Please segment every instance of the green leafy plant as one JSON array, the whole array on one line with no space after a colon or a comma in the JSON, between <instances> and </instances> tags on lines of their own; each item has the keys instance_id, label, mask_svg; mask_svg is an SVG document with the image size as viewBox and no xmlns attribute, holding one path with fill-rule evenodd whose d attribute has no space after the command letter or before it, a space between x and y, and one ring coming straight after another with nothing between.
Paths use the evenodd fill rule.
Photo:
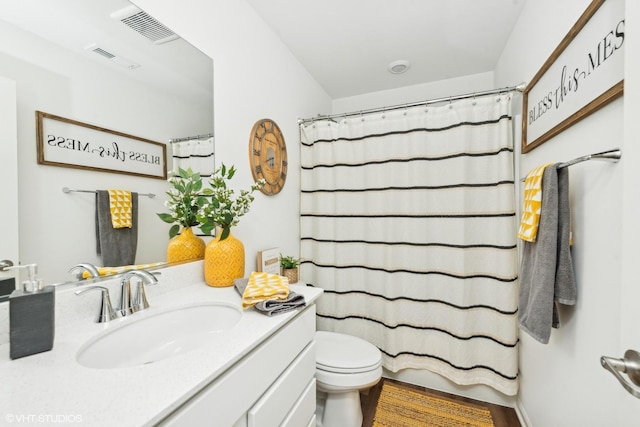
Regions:
<instances>
[{"instance_id":1,"label":"green leafy plant","mask_svg":"<svg viewBox=\"0 0 640 427\"><path fill-rule=\"evenodd\" d=\"M263 187L267 182L263 179L252 184L250 190L240 190L240 194L234 198L236 192L232 189L228 188L227 182L232 179L236 171L234 166L228 168L224 164L214 172L209 181L210 188L205 188L201 191L206 197L206 201L200 205L196 216L197 220L201 223L200 228L205 234L210 234L215 227L221 228L221 235L219 240L223 240L227 238L231 228L239 223L240 217L247 213L251 204L254 200L253 192Z\"/></svg>"},{"instance_id":2,"label":"green leafy plant","mask_svg":"<svg viewBox=\"0 0 640 427\"><path fill-rule=\"evenodd\" d=\"M300 258L296 258L292 256L284 256L280 253L280 266L284 269L294 269L298 267L301 261Z\"/></svg>"},{"instance_id":3,"label":"green leafy plant","mask_svg":"<svg viewBox=\"0 0 640 427\"><path fill-rule=\"evenodd\" d=\"M157 213L160 219L167 223L174 224L169 231L170 238L175 237L179 232L181 226L186 228L199 225L200 223L197 218L197 212L207 201L205 197L200 193L202 188L202 180L200 174L191 170L190 168L186 169L179 168L178 173L171 172L168 181L172 186L166 193L170 198L164 203L170 213Z\"/></svg>"}]
</instances>

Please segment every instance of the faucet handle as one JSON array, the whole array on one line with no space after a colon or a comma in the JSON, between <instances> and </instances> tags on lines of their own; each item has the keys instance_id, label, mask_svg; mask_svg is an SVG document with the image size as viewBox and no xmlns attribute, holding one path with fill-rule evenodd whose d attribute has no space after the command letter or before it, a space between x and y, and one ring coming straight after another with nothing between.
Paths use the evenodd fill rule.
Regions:
<instances>
[{"instance_id":1,"label":"faucet handle","mask_svg":"<svg viewBox=\"0 0 640 427\"><path fill-rule=\"evenodd\" d=\"M151 273L143 269L139 270L130 270L123 274L121 281L121 290L120 311L123 316L127 316L140 310L148 308L149 304L146 298L146 294L144 290L144 284L157 284L158 282L156 277ZM139 281L136 294L133 300L131 296L131 278L136 277Z\"/></svg>"},{"instance_id":2,"label":"faucet handle","mask_svg":"<svg viewBox=\"0 0 640 427\"><path fill-rule=\"evenodd\" d=\"M113 310L108 289L106 287L98 286L91 286L74 292L78 296L94 290L101 291L102 295L101 300L101 305L99 313L96 318L95 322L100 323L107 322L116 318L118 314Z\"/></svg>"},{"instance_id":3,"label":"faucet handle","mask_svg":"<svg viewBox=\"0 0 640 427\"><path fill-rule=\"evenodd\" d=\"M136 295L135 293L135 298L132 305L133 305L135 311L143 310L149 308L149 303L146 296L145 285L144 280L140 280L137 284ZM155 280L147 283L150 285L157 285L159 281Z\"/></svg>"}]
</instances>

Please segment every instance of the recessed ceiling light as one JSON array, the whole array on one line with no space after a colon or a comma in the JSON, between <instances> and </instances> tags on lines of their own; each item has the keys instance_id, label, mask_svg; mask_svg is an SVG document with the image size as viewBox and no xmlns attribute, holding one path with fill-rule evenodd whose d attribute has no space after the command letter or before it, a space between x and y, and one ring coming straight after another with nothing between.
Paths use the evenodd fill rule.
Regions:
<instances>
[{"instance_id":1,"label":"recessed ceiling light","mask_svg":"<svg viewBox=\"0 0 640 427\"><path fill-rule=\"evenodd\" d=\"M395 74L401 74L407 71L410 67L410 62L406 60L399 60L390 63L387 68L390 73Z\"/></svg>"}]
</instances>

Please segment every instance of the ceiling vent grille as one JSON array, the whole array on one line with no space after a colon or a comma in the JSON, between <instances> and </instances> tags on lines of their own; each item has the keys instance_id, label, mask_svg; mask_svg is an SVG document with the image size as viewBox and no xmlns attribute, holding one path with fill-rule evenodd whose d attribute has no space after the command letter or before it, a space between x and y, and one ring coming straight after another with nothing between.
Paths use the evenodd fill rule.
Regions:
<instances>
[{"instance_id":1,"label":"ceiling vent grille","mask_svg":"<svg viewBox=\"0 0 640 427\"><path fill-rule=\"evenodd\" d=\"M175 33L145 12L133 5L131 5L111 14L111 18L116 19L146 38L156 44L163 44L179 38Z\"/></svg>"},{"instance_id":2,"label":"ceiling vent grille","mask_svg":"<svg viewBox=\"0 0 640 427\"><path fill-rule=\"evenodd\" d=\"M140 65L131 61L116 55L100 47L96 44L93 44L85 48L86 50L91 51L101 56L110 60L116 64L124 68L131 70L140 67Z\"/></svg>"},{"instance_id":3,"label":"ceiling vent grille","mask_svg":"<svg viewBox=\"0 0 640 427\"><path fill-rule=\"evenodd\" d=\"M88 48L91 49L93 52L103 56L108 59L112 59L116 56L107 51L101 48L96 46L95 44Z\"/></svg>"}]
</instances>

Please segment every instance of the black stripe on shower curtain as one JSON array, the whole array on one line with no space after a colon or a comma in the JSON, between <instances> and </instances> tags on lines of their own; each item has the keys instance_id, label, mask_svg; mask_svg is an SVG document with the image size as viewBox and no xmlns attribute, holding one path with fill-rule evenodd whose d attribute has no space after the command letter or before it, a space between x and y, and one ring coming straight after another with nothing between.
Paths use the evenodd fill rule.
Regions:
<instances>
[{"instance_id":1,"label":"black stripe on shower curtain","mask_svg":"<svg viewBox=\"0 0 640 427\"><path fill-rule=\"evenodd\" d=\"M382 350L384 367L393 372L408 368L432 370L459 384L486 384L506 394L515 395L518 386L517 275L512 127L510 97L505 95L456 102L450 106L411 109L331 122L317 122L301 127L301 275L305 281L325 290L318 303L318 329L347 333L367 339Z\"/></svg>"}]
</instances>

